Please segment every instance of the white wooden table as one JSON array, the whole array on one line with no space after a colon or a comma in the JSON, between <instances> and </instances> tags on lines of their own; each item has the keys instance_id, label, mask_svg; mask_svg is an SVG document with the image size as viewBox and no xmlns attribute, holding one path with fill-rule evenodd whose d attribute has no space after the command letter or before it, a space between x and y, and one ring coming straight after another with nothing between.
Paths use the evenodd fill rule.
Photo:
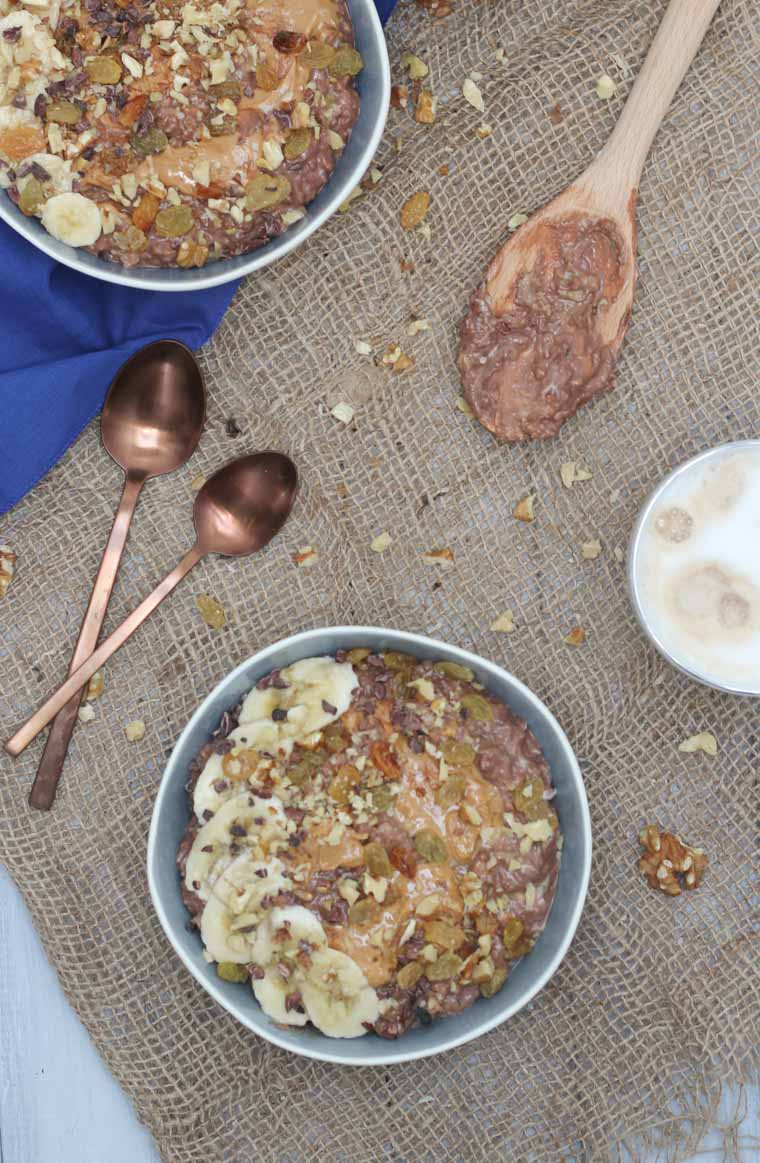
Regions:
<instances>
[{"instance_id":1,"label":"white wooden table","mask_svg":"<svg viewBox=\"0 0 760 1163\"><path fill-rule=\"evenodd\" d=\"M139 1163L157 1163L159 1156L149 1134L138 1122L133 1109L100 1060L85 1031L68 1004L45 957L22 900L6 873L0 866L0 1163ZM742 1155L746 1163L760 1161L760 1106L756 1089L752 1095L754 1110L742 1127L742 1139L748 1143ZM694 1163L721 1159L723 1155L713 1135L707 1139Z\"/></svg>"}]
</instances>

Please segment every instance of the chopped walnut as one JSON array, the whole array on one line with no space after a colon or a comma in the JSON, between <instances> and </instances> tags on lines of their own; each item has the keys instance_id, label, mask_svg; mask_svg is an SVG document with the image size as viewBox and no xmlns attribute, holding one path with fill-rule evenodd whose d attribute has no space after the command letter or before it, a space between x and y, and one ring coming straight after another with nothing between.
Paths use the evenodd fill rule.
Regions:
<instances>
[{"instance_id":1,"label":"chopped walnut","mask_svg":"<svg viewBox=\"0 0 760 1163\"><path fill-rule=\"evenodd\" d=\"M292 554L292 559L295 564L302 568L310 568L317 562L317 552L315 548L310 545L304 547L297 552Z\"/></svg>"},{"instance_id":2,"label":"chopped walnut","mask_svg":"<svg viewBox=\"0 0 760 1163\"><path fill-rule=\"evenodd\" d=\"M86 703L78 709L77 716L78 720L83 723L89 722L95 719L95 709L88 703Z\"/></svg>"},{"instance_id":3,"label":"chopped walnut","mask_svg":"<svg viewBox=\"0 0 760 1163\"><path fill-rule=\"evenodd\" d=\"M391 88L390 103L392 108L406 108L408 103L408 89L406 85L402 85L394 84Z\"/></svg>"},{"instance_id":4,"label":"chopped walnut","mask_svg":"<svg viewBox=\"0 0 760 1163\"><path fill-rule=\"evenodd\" d=\"M584 559L593 560L597 558L601 553L602 549L600 541L596 538L586 542L582 542L580 546L581 555Z\"/></svg>"},{"instance_id":5,"label":"chopped walnut","mask_svg":"<svg viewBox=\"0 0 760 1163\"><path fill-rule=\"evenodd\" d=\"M443 548L430 550L423 555L423 559L426 564L441 566L451 564L454 560L454 555L453 550L448 546Z\"/></svg>"},{"instance_id":6,"label":"chopped walnut","mask_svg":"<svg viewBox=\"0 0 760 1163\"><path fill-rule=\"evenodd\" d=\"M377 553L383 553L392 543L392 539L386 530L373 538L370 544L370 548Z\"/></svg>"},{"instance_id":7,"label":"chopped walnut","mask_svg":"<svg viewBox=\"0 0 760 1163\"><path fill-rule=\"evenodd\" d=\"M17 559L17 556L8 545L0 545L0 599L6 595L13 576L15 563Z\"/></svg>"},{"instance_id":8,"label":"chopped walnut","mask_svg":"<svg viewBox=\"0 0 760 1163\"><path fill-rule=\"evenodd\" d=\"M512 610L507 610L496 618L490 625L490 630L501 633L512 633L515 629L513 614Z\"/></svg>"},{"instance_id":9,"label":"chopped walnut","mask_svg":"<svg viewBox=\"0 0 760 1163\"><path fill-rule=\"evenodd\" d=\"M709 756L713 757L717 755L717 741L714 735L707 730L686 739L678 745L678 751L686 753L693 753L700 751Z\"/></svg>"},{"instance_id":10,"label":"chopped walnut","mask_svg":"<svg viewBox=\"0 0 760 1163\"><path fill-rule=\"evenodd\" d=\"M346 425L350 424L354 417L354 410L352 406L345 402L340 402L331 409L331 415L342 424Z\"/></svg>"},{"instance_id":11,"label":"chopped walnut","mask_svg":"<svg viewBox=\"0 0 760 1163\"><path fill-rule=\"evenodd\" d=\"M562 463L560 470L560 474L563 485L569 489L573 486L575 482L591 479L592 473L574 461Z\"/></svg>"},{"instance_id":12,"label":"chopped walnut","mask_svg":"<svg viewBox=\"0 0 760 1163\"><path fill-rule=\"evenodd\" d=\"M419 57L408 51L401 54L401 64L407 70L411 80L419 80L428 75L429 69L427 65Z\"/></svg>"},{"instance_id":13,"label":"chopped walnut","mask_svg":"<svg viewBox=\"0 0 760 1163\"><path fill-rule=\"evenodd\" d=\"M85 696L87 700L97 700L103 693L105 684L103 675L101 671L96 671L90 679L87 688Z\"/></svg>"},{"instance_id":14,"label":"chopped walnut","mask_svg":"<svg viewBox=\"0 0 760 1163\"><path fill-rule=\"evenodd\" d=\"M414 366L414 359L406 354L401 352L396 360L393 361L392 370L394 374L400 374L406 370Z\"/></svg>"},{"instance_id":15,"label":"chopped walnut","mask_svg":"<svg viewBox=\"0 0 760 1163\"><path fill-rule=\"evenodd\" d=\"M204 473L199 473L190 481L190 489L195 492L199 491L202 488L206 481L206 477Z\"/></svg>"},{"instance_id":16,"label":"chopped walnut","mask_svg":"<svg viewBox=\"0 0 760 1163\"><path fill-rule=\"evenodd\" d=\"M566 636L563 637L563 642L569 646L574 647L579 647L586 641L586 632L584 628L576 625Z\"/></svg>"},{"instance_id":17,"label":"chopped walnut","mask_svg":"<svg viewBox=\"0 0 760 1163\"><path fill-rule=\"evenodd\" d=\"M485 107L483 97L481 91L472 79L467 77L462 85L462 94L466 101L477 110L482 113Z\"/></svg>"},{"instance_id":18,"label":"chopped walnut","mask_svg":"<svg viewBox=\"0 0 760 1163\"><path fill-rule=\"evenodd\" d=\"M465 416L473 417L474 414L469 404L463 395L458 395L455 401L457 409L461 411Z\"/></svg>"},{"instance_id":19,"label":"chopped walnut","mask_svg":"<svg viewBox=\"0 0 760 1163\"><path fill-rule=\"evenodd\" d=\"M650 887L672 896L680 895L683 889L693 889L699 887L708 862L703 850L686 845L677 835L667 832L661 832L658 824L648 824L640 834L639 839L644 851L638 863L639 870L645 877Z\"/></svg>"},{"instance_id":20,"label":"chopped walnut","mask_svg":"<svg viewBox=\"0 0 760 1163\"><path fill-rule=\"evenodd\" d=\"M514 232L521 226L528 221L528 215L521 212L519 212L512 215L509 219L507 225L509 231Z\"/></svg>"},{"instance_id":21,"label":"chopped walnut","mask_svg":"<svg viewBox=\"0 0 760 1163\"><path fill-rule=\"evenodd\" d=\"M612 78L607 74L602 74L598 79L596 85L596 93L599 99L607 101L613 97L616 91L616 85Z\"/></svg>"},{"instance_id":22,"label":"chopped walnut","mask_svg":"<svg viewBox=\"0 0 760 1163\"><path fill-rule=\"evenodd\" d=\"M525 522L531 522L535 519L534 508L535 498L534 494L528 494L517 503L513 510L513 517L518 520Z\"/></svg>"},{"instance_id":23,"label":"chopped walnut","mask_svg":"<svg viewBox=\"0 0 760 1163\"><path fill-rule=\"evenodd\" d=\"M419 226L428 214L430 203L430 194L426 191L418 191L409 197L402 206L400 213L400 224L404 230L412 230Z\"/></svg>"},{"instance_id":24,"label":"chopped walnut","mask_svg":"<svg viewBox=\"0 0 760 1163\"><path fill-rule=\"evenodd\" d=\"M432 125L436 119L436 112L437 100L430 90L422 89L419 94L417 100L414 115L415 119L418 123Z\"/></svg>"}]
</instances>

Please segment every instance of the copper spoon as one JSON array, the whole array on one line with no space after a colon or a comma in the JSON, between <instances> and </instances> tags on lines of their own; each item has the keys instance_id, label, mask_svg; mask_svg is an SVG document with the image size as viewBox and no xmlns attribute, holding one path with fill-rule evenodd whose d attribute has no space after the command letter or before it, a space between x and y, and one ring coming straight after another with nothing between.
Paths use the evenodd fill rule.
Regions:
<instances>
[{"instance_id":1,"label":"copper spoon","mask_svg":"<svg viewBox=\"0 0 760 1163\"><path fill-rule=\"evenodd\" d=\"M210 552L236 557L251 554L264 547L276 534L287 520L297 491L297 469L289 457L274 451L263 451L231 461L208 479L197 495L194 507L195 543L178 564L123 622L6 743L5 748L11 755L17 756L61 708L79 691L95 672L127 639L196 564Z\"/></svg>"},{"instance_id":2,"label":"copper spoon","mask_svg":"<svg viewBox=\"0 0 760 1163\"><path fill-rule=\"evenodd\" d=\"M173 471L188 460L200 439L205 413L205 391L201 371L191 351L176 340L159 340L140 349L120 368L107 394L101 417L101 440L104 448L126 474L121 497L68 670L70 674L89 656L96 645L142 486L148 478ZM52 724L29 797L30 805L43 811L52 807L80 703L76 694L63 706Z\"/></svg>"},{"instance_id":3,"label":"copper spoon","mask_svg":"<svg viewBox=\"0 0 760 1163\"><path fill-rule=\"evenodd\" d=\"M635 284L636 219L635 214L638 186L643 167L656 134L678 88L694 58L721 0L671 0L613 133L593 162L569 187L531 217L496 254L486 272L485 291L494 316L503 316L513 302L518 276L533 269L541 251L547 224L579 217L610 220L614 225L624 246L621 290L597 317L597 333L614 358L624 338L633 303Z\"/></svg>"}]
</instances>

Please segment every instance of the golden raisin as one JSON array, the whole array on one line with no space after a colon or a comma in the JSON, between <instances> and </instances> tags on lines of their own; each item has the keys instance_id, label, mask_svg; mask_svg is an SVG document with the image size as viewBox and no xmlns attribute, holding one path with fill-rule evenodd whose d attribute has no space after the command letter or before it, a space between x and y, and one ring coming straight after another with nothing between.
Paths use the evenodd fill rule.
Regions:
<instances>
[{"instance_id":1,"label":"golden raisin","mask_svg":"<svg viewBox=\"0 0 760 1163\"><path fill-rule=\"evenodd\" d=\"M312 71L329 67L332 63L336 54L336 50L332 45L316 40L309 40L303 53L304 59L307 64Z\"/></svg>"},{"instance_id":2,"label":"golden raisin","mask_svg":"<svg viewBox=\"0 0 760 1163\"><path fill-rule=\"evenodd\" d=\"M355 76L364 68L364 63L360 53L352 46L344 44L339 46L329 67L330 74L335 77L344 76Z\"/></svg>"},{"instance_id":3,"label":"golden raisin","mask_svg":"<svg viewBox=\"0 0 760 1163\"><path fill-rule=\"evenodd\" d=\"M425 191L419 191L406 200L400 212L400 224L404 230L411 230L420 225L427 215L430 207L430 194Z\"/></svg>"},{"instance_id":4,"label":"golden raisin","mask_svg":"<svg viewBox=\"0 0 760 1163\"><path fill-rule=\"evenodd\" d=\"M35 177L30 177L25 183L19 194L19 207L25 215L33 215L40 209L45 200L44 191L41 183Z\"/></svg>"},{"instance_id":5,"label":"golden raisin","mask_svg":"<svg viewBox=\"0 0 760 1163\"><path fill-rule=\"evenodd\" d=\"M414 987L423 975L423 968L419 963L412 961L403 966L398 972L396 980L399 987L403 989L408 989Z\"/></svg>"},{"instance_id":6,"label":"golden raisin","mask_svg":"<svg viewBox=\"0 0 760 1163\"><path fill-rule=\"evenodd\" d=\"M353 789L361 780L361 775L357 768L351 764L342 764L333 777L328 787L328 793L333 800L344 805L348 803Z\"/></svg>"},{"instance_id":7,"label":"golden raisin","mask_svg":"<svg viewBox=\"0 0 760 1163\"><path fill-rule=\"evenodd\" d=\"M365 897L354 904L350 907L348 915L349 923L355 925L362 927L368 926L378 921L381 914L381 910L379 904L371 897Z\"/></svg>"},{"instance_id":8,"label":"golden raisin","mask_svg":"<svg viewBox=\"0 0 760 1163\"><path fill-rule=\"evenodd\" d=\"M457 976L461 969L463 964L462 959L452 952L447 952L432 963L426 966L424 972L429 981L443 981Z\"/></svg>"},{"instance_id":9,"label":"golden raisin","mask_svg":"<svg viewBox=\"0 0 760 1163\"><path fill-rule=\"evenodd\" d=\"M469 717L478 721L489 721L493 719L493 710L491 705L486 698L479 694L475 693L466 695L461 699L461 707L467 711Z\"/></svg>"},{"instance_id":10,"label":"golden raisin","mask_svg":"<svg viewBox=\"0 0 760 1163\"><path fill-rule=\"evenodd\" d=\"M183 205L173 205L160 210L156 216L155 223L156 232L161 236L169 238L180 237L189 232L194 223L193 215L189 206Z\"/></svg>"},{"instance_id":11,"label":"golden raisin","mask_svg":"<svg viewBox=\"0 0 760 1163\"><path fill-rule=\"evenodd\" d=\"M491 978L480 986L480 992L483 997L488 998L493 997L503 986L507 977L507 968L497 968Z\"/></svg>"},{"instance_id":12,"label":"golden raisin","mask_svg":"<svg viewBox=\"0 0 760 1163\"><path fill-rule=\"evenodd\" d=\"M307 128L301 128L289 131L283 149L284 156L288 160L294 160L306 152L312 140L312 132Z\"/></svg>"},{"instance_id":13,"label":"golden raisin","mask_svg":"<svg viewBox=\"0 0 760 1163\"><path fill-rule=\"evenodd\" d=\"M121 65L113 56L91 58L85 65L85 69L91 81L97 84L114 85L121 79Z\"/></svg>"},{"instance_id":14,"label":"golden raisin","mask_svg":"<svg viewBox=\"0 0 760 1163\"><path fill-rule=\"evenodd\" d=\"M474 749L470 744L453 739L445 739L441 746L441 752L446 762L454 766L464 766L474 764L476 753Z\"/></svg>"},{"instance_id":15,"label":"golden raisin","mask_svg":"<svg viewBox=\"0 0 760 1163\"><path fill-rule=\"evenodd\" d=\"M275 206L287 199L291 192L291 185L286 175L271 175L262 173L255 176L246 186L245 200L247 210L252 211L264 210Z\"/></svg>"},{"instance_id":16,"label":"golden raisin","mask_svg":"<svg viewBox=\"0 0 760 1163\"><path fill-rule=\"evenodd\" d=\"M376 842L371 842L365 846L364 851L365 863L370 874L375 877L389 877L393 874L393 869L386 851L382 845Z\"/></svg>"},{"instance_id":17,"label":"golden raisin","mask_svg":"<svg viewBox=\"0 0 760 1163\"><path fill-rule=\"evenodd\" d=\"M446 845L438 833L431 829L420 829L413 838L414 847L423 860L432 863L445 863L448 855Z\"/></svg>"},{"instance_id":18,"label":"golden raisin","mask_svg":"<svg viewBox=\"0 0 760 1163\"><path fill-rule=\"evenodd\" d=\"M179 267L185 269L196 267L202 267L208 258L209 248L189 239L184 239L179 246L176 257L176 262Z\"/></svg>"},{"instance_id":19,"label":"golden raisin","mask_svg":"<svg viewBox=\"0 0 760 1163\"><path fill-rule=\"evenodd\" d=\"M160 205L160 199L151 193L144 193L140 198L132 214L132 221L135 227L144 232L149 231L157 215Z\"/></svg>"},{"instance_id":20,"label":"golden raisin","mask_svg":"<svg viewBox=\"0 0 760 1163\"><path fill-rule=\"evenodd\" d=\"M47 121L56 123L73 125L80 121L84 111L84 107L78 103L65 99L61 99L52 102L46 107L44 116Z\"/></svg>"}]
</instances>

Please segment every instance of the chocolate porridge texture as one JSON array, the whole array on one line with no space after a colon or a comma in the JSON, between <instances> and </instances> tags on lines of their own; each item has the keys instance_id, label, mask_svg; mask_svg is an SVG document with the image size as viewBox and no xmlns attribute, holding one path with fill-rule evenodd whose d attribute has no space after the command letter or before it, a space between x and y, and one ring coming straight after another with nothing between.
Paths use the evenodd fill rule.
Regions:
<instances>
[{"instance_id":1,"label":"chocolate porridge texture","mask_svg":"<svg viewBox=\"0 0 760 1163\"><path fill-rule=\"evenodd\" d=\"M456 327L513 213L541 207L578 175L606 139L665 10L664 0L496 0L488 4L459 0L443 21L414 3L400 6L387 26L394 77L410 47L430 65L430 88L450 101L433 126L395 109L378 162L383 179L287 259L245 281L201 359L209 393L208 424L192 464L145 489L108 615L115 626L188 549L193 477L212 472L240 449L283 447L298 463L303 488L289 522L269 548L249 560L207 559L108 664L94 722L77 726L53 813L30 812L27 801L42 741L16 761L0 760L0 858L21 889L65 991L168 1163L291 1162L366 1163L397 1157L439 1163L555 1163L690 1157L717 1116L722 1086L756 1077L758 969L754 921L758 744L756 704L692 685L645 644L632 616L621 555L643 499L669 469L704 448L760 431L756 321L757 103L756 3L724 0L656 141L640 186L638 293L614 388L571 417L553 440L504 446L457 408ZM400 627L471 648L517 675L545 701L567 732L583 769L595 835L588 905L562 967L531 1004L488 1035L434 1058L366 1071L299 1059L253 1036L216 1005L173 954L148 899L144 857L152 807L167 755L202 699L243 659L295 630L348 623ZM1 522L0 539L18 554L14 578L0 605L3 650L0 722L7 738L64 676L122 477L103 454L95 421L57 467ZM641 827L654 821L706 850L710 862L701 888L673 900L652 891L636 868ZM430 236L400 231L398 211L421 188L431 193ZM416 364L399 375L354 349L362 338L378 353L397 342ZM209 590L228 612L225 628L206 628L194 600ZM680 741L708 728L718 741L715 757L678 752ZM729 1163L738 1155L733 1103L715 1140ZM472 70L482 73L483 115L457 95ZM620 96L600 103L593 90L601 67L613 72ZM529 525L511 519L513 502L533 490L537 518ZM559 469L570 461L592 474L568 490ZM147 724L142 742L126 743L122 725L137 716ZM328 412L340 400L353 404L356 422L341 426ZM603 548L597 560L582 560L577 547L594 536ZM576 624L588 631L584 645L572 650L562 640ZM516 631L496 634L490 625L511 608ZM412 312L429 319L429 331L407 335ZM424 555L446 546L454 560L433 566ZM370 542L385 529L393 544L379 555ZM310 569L294 563L307 545L315 550ZM224 425L233 416L243 434L232 441ZM484 142L474 132L485 119L494 131Z\"/></svg>"},{"instance_id":2,"label":"chocolate porridge texture","mask_svg":"<svg viewBox=\"0 0 760 1163\"><path fill-rule=\"evenodd\" d=\"M48 14L22 9L0 18L0 182L26 215L37 216L52 236L125 266L194 267L255 249L303 217L305 207L326 183L359 115L359 99L353 80L363 67L345 0L271 0L259 5L233 0L198 6L177 0L65 0ZM3 55L10 66L3 86Z\"/></svg>"},{"instance_id":3,"label":"chocolate porridge texture","mask_svg":"<svg viewBox=\"0 0 760 1163\"><path fill-rule=\"evenodd\" d=\"M243 703L244 722L227 713L223 726L230 746L219 759L220 726L217 741L204 746L192 766L188 787L192 815L176 856L183 898L220 976L252 976L255 991L266 967L257 951L261 926L293 927L295 951L278 950L274 969L290 986L311 972L315 948L306 916L288 907L299 906L320 920L328 947L353 960L384 1004L338 1036L357 1036L367 1031L397 1038L411 1026L457 1012L502 989L512 965L529 952L545 924L556 888L562 842L549 769L528 725L474 681L473 671L450 662L419 662L408 654L354 649L317 662L327 674L340 668L356 682L345 708L322 699L319 730L288 753L270 742L273 734L257 716L264 710L273 724L287 723L288 706L303 706L295 667L262 678L255 722ZM203 898L232 921L243 913L242 938L220 941L213 916L206 927ZM261 828L274 805L285 808L280 830L261 843ZM256 879L243 880L239 870L255 864L260 881L277 883L262 899ZM318 1011L311 1020L328 1035L345 1028ZM263 997L264 1010L277 1021L303 1012L301 1005L270 1011ZM216 824L235 805L222 830ZM304 939L295 941L305 920Z\"/></svg>"}]
</instances>

